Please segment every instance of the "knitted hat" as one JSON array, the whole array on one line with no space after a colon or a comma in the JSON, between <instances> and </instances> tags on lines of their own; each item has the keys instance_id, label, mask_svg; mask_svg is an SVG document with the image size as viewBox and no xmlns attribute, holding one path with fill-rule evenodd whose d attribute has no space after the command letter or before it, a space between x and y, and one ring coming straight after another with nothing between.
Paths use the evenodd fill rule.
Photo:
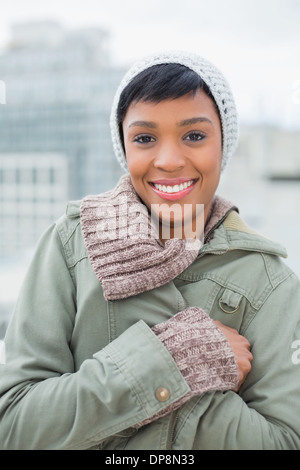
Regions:
<instances>
[{"instance_id":1,"label":"knitted hat","mask_svg":"<svg viewBox=\"0 0 300 470\"><path fill-rule=\"evenodd\" d=\"M160 53L149 56L133 65L125 75L118 88L114 98L111 113L110 122L113 148L116 156L122 168L126 171L128 171L126 160L119 132L117 117L117 109L121 93L134 77L144 70L158 64L171 63L177 63L185 66L197 73L209 88L213 96L218 107L221 119L223 142L223 151L222 170L224 169L237 146L239 133L238 126L237 111L232 93L228 83L222 73L211 63L202 57L194 53L171 51L173 52Z\"/></svg>"}]
</instances>

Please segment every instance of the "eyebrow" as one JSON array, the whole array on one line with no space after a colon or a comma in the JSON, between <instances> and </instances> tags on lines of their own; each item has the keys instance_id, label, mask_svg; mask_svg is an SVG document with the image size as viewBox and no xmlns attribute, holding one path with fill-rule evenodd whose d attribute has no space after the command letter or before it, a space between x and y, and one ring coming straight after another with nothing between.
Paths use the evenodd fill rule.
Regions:
<instances>
[{"instance_id":1,"label":"eyebrow","mask_svg":"<svg viewBox=\"0 0 300 470\"><path fill-rule=\"evenodd\" d=\"M139 121L135 121L129 124L128 128L130 128L136 126L143 127L147 127L152 129L157 128L157 124L155 122L149 121L145 121L141 120Z\"/></svg>"},{"instance_id":2,"label":"eyebrow","mask_svg":"<svg viewBox=\"0 0 300 470\"><path fill-rule=\"evenodd\" d=\"M181 127L186 127L184 126L192 125L198 123L207 122L211 124L213 124L211 120L205 117L194 117L192 118L186 119L179 122L178 121L178 126ZM129 128L137 126L142 127L149 127L147 128L153 129L157 128L157 124L154 122L150 121L138 120L140 121L135 121L129 124Z\"/></svg>"},{"instance_id":3,"label":"eyebrow","mask_svg":"<svg viewBox=\"0 0 300 470\"><path fill-rule=\"evenodd\" d=\"M182 127L195 124L198 123L207 122L211 124L212 124L212 121L209 119L205 117L196 117L192 118L183 120L178 123L179 126Z\"/></svg>"}]
</instances>

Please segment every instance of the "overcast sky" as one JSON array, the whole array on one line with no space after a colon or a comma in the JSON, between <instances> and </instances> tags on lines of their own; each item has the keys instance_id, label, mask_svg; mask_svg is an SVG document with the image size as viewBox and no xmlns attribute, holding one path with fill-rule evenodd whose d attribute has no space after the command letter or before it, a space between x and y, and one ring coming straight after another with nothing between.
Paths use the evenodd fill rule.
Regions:
<instances>
[{"instance_id":1,"label":"overcast sky","mask_svg":"<svg viewBox=\"0 0 300 470\"><path fill-rule=\"evenodd\" d=\"M14 23L44 19L58 20L64 26L71 29L80 27L95 26L104 27L110 34L110 46L113 62L117 64L128 64L146 54L165 49L183 49L196 51L216 63L226 75L243 110L248 112L255 120L258 116L267 120L272 116L282 120L283 124L300 126L300 0L147 0L0 0L0 49L10 40L10 26Z\"/></svg>"}]
</instances>

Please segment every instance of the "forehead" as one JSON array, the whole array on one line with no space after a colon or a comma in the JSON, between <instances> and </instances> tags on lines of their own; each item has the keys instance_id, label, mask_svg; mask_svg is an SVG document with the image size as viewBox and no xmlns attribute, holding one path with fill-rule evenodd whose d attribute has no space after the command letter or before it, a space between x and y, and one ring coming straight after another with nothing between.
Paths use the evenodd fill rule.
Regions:
<instances>
[{"instance_id":1,"label":"forehead","mask_svg":"<svg viewBox=\"0 0 300 470\"><path fill-rule=\"evenodd\" d=\"M171 120L173 122L180 122L194 118L198 118L202 117L214 121L219 119L215 104L211 98L202 90L197 90L197 93L189 93L179 98L173 99L166 99L158 102L146 101L134 101L129 106L123 123L126 127L131 125L132 122L137 121L145 121L150 120L153 122L159 122L165 119Z\"/></svg>"}]
</instances>

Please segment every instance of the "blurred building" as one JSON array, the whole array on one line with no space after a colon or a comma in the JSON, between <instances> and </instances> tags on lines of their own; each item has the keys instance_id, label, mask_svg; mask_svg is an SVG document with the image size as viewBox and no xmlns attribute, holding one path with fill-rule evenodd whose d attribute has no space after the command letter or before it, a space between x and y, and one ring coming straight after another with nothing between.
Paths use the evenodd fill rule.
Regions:
<instances>
[{"instance_id":1,"label":"blurred building","mask_svg":"<svg viewBox=\"0 0 300 470\"><path fill-rule=\"evenodd\" d=\"M37 240L46 227L51 224L58 214L62 214L68 197L68 162L65 154L53 153L36 153L0 154L0 258L14 257L18 254L23 253L30 247L34 246Z\"/></svg>"},{"instance_id":2,"label":"blurred building","mask_svg":"<svg viewBox=\"0 0 300 470\"><path fill-rule=\"evenodd\" d=\"M109 124L109 117L113 96L124 71L111 66L108 47L108 34L101 29L94 28L72 31L67 31L55 22L47 21L13 25L11 41L0 57L0 78L6 85L6 104L0 106L0 163L1 167L0 194L0 257L23 250L27 243L34 244L37 240L36 235L61 213L68 199L77 199L88 193L96 193L110 189L119 178L121 171L112 151ZM46 211L41 208L43 204L49 206Z\"/></svg>"},{"instance_id":3,"label":"blurred building","mask_svg":"<svg viewBox=\"0 0 300 470\"><path fill-rule=\"evenodd\" d=\"M264 124L266 125L246 126L242 125L238 153L244 155L245 160L244 164L248 166L247 170L257 177L272 181L300 181L300 129L284 129L277 126Z\"/></svg>"}]
</instances>

